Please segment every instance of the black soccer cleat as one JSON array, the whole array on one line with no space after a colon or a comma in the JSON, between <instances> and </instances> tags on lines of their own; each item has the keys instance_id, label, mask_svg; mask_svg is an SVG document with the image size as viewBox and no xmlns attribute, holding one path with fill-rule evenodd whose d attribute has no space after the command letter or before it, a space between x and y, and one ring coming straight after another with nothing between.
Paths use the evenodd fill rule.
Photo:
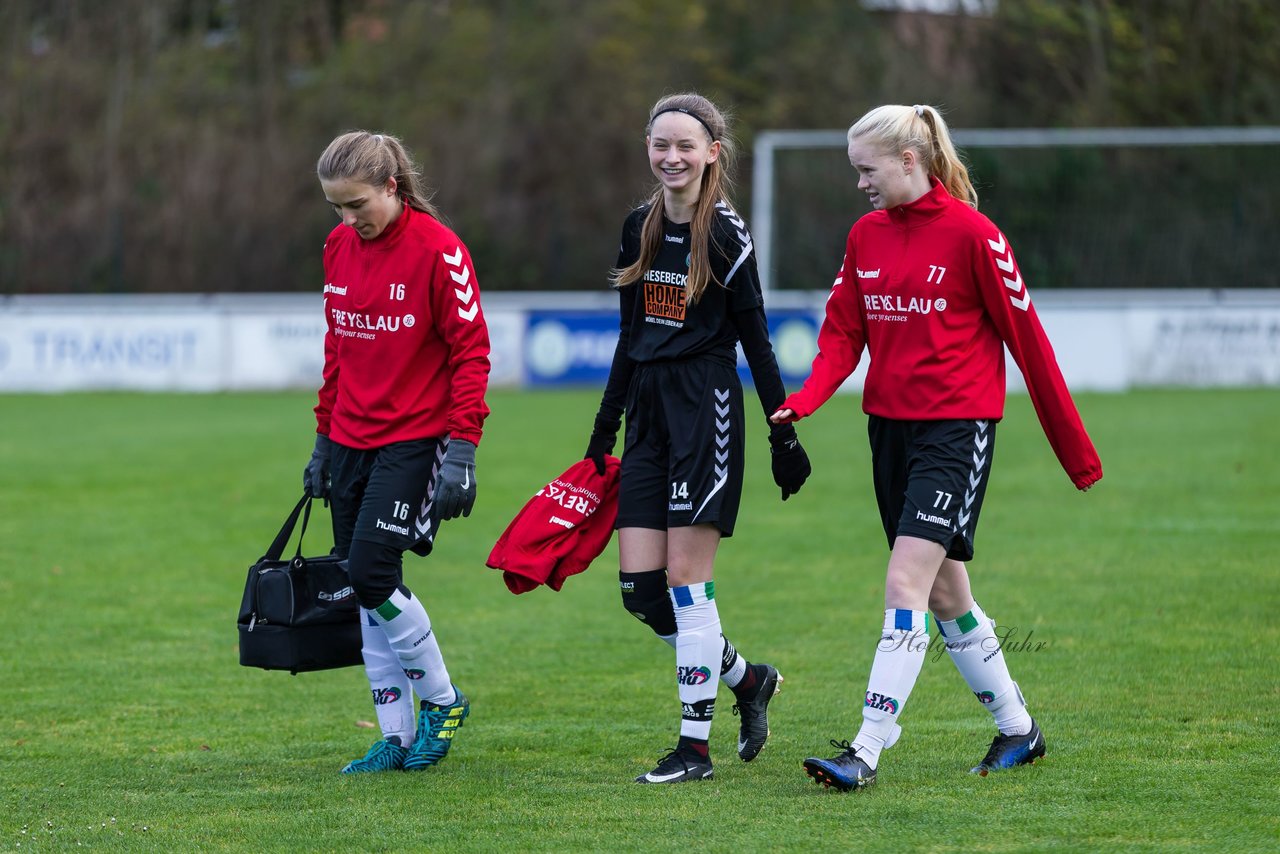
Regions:
<instances>
[{"instance_id":1,"label":"black soccer cleat","mask_svg":"<svg viewBox=\"0 0 1280 854\"><path fill-rule=\"evenodd\" d=\"M1012 735L998 734L992 743L986 755L980 764L971 769L971 773L987 776L989 772L1008 769L1021 765L1030 765L1046 754L1046 744L1038 724L1033 719L1030 732L1024 735Z\"/></svg>"},{"instance_id":2,"label":"black soccer cleat","mask_svg":"<svg viewBox=\"0 0 1280 854\"><path fill-rule=\"evenodd\" d=\"M713 769L709 757L704 757L691 750L676 748L667 753L653 770L636 778L634 782L648 784L673 783L712 779Z\"/></svg>"},{"instance_id":3,"label":"black soccer cleat","mask_svg":"<svg viewBox=\"0 0 1280 854\"><path fill-rule=\"evenodd\" d=\"M865 788L875 783L876 771L857 755L853 746L847 741L831 740L832 746L841 749L841 753L831 759L811 758L804 760L803 765L808 775L823 786L836 789L842 792Z\"/></svg>"},{"instance_id":4,"label":"black soccer cleat","mask_svg":"<svg viewBox=\"0 0 1280 854\"><path fill-rule=\"evenodd\" d=\"M740 701L733 706L733 714L740 717L740 726L737 748L740 759L745 762L750 762L760 753L770 735L767 713L767 708L773 696L779 692L783 678L772 665L761 664L765 674L759 678L756 692L750 701Z\"/></svg>"}]
</instances>

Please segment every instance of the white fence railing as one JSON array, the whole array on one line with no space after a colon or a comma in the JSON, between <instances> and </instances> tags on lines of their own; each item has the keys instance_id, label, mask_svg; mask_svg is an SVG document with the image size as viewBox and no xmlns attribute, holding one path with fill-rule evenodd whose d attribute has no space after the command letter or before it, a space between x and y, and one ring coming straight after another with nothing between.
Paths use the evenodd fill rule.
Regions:
<instances>
[{"instance_id":1,"label":"white fence railing","mask_svg":"<svg viewBox=\"0 0 1280 854\"><path fill-rule=\"evenodd\" d=\"M0 297L0 392L57 392L102 389L197 391L317 388L321 370L324 325L319 297L305 294L73 297ZM1069 385L1074 389L1117 391L1137 387L1188 386L1280 386L1280 290L1193 291L1042 291L1032 295ZM617 333L616 297L605 293L487 294L483 300L492 346L491 384L497 387L600 386L607 374ZM804 378L814 353L826 292L774 292L768 302L773 343L789 388ZM866 360L845 387L860 390ZM1011 364L1009 386L1020 389L1021 377Z\"/></svg>"}]
</instances>

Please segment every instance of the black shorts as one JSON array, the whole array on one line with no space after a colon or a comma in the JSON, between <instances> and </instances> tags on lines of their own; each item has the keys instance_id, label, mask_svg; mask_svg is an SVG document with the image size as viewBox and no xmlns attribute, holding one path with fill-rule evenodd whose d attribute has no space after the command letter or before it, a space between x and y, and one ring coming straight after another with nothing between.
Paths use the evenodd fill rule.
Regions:
<instances>
[{"instance_id":1,"label":"black shorts","mask_svg":"<svg viewBox=\"0 0 1280 854\"><path fill-rule=\"evenodd\" d=\"M989 420L899 421L870 415L868 425L876 497L890 549L899 535L913 536L944 545L948 558L966 562L974 556L974 536L993 458L996 421Z\"/></svg>"},{"instance_id":2,"label":"black shorts","mask_svg":"<svg viewBox=\"0 0 1280 854\"><path fill-rule=\"evenodd\" d=\"M628 393L625 440L621 466L619 509L616 527L637 527L661 530L707 523L716 526L725 538L732 535L742 492L745 434L741 384L735 366L706 358L687 361L641 364L635 370Z\"/></svg>"},{"instance_id":3,"label":"black shorts","mask_svg":"<svg viewBox=\"0 0 1280 854\"><path fill-rule=\"evenodd\" d=\"M331 509L335 546L339 554L347 555L352 539L381 543L404 551L411 548L420 555L429 552L436 533L437 523L430 497L447 442L431 438L395 443L377 449L357 450L334 443L331 461Z\"/></svg>"}]
</instances>

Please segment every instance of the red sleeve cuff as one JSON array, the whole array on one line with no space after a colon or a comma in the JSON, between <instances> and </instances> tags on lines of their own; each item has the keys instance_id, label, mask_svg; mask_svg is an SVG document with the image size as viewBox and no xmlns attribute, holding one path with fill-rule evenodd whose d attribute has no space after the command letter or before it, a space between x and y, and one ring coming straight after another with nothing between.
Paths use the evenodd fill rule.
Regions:
<instances>
[{"instance_id":1,"label":"red sleeve cuff","mask_svg":"<svg viewBox=\"0 0 1280 854\"><path fill-rule=\"evenodd\" d=\"M1097 468L1092 468L1086 472L1079 475L1073 476L1072 480L1078 490L1083 490L1088 488L1103 478L1103 473L1100 467Z\"/></svg>"},{"instance_id":2,"label":"red sleeve cuff","mask_svg":"<svg viewBox=\"0 0 1280 854\"><path fill-rule=\"evenodd\" d=\"M464 431L451 430L449 435L451 439L457 439L470 442L475 445L479 445L482 435L480 431Z\"/></svg>"},{"instance_id":3,"label":"red sleeve cuff","mask_svg":"<svg viewBox=\"0 0 1280 854\"><path fill-rule=\"evenodd\" d=\"M780 408L783 409L790 409L796 414L792 421L797 421L812 414L812 410L807 406L803 392L796 392L788 396Z\"/></svg>"}]
</instances>

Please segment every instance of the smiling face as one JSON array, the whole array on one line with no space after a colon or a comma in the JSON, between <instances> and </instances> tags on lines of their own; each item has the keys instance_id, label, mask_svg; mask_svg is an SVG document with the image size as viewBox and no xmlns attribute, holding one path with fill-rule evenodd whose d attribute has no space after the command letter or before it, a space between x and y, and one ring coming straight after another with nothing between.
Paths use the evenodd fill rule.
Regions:
<instances>
[{"instance_id":1,"label":"smiling face","mask_svg":"<svg viewBox=\"0 0 1280 854\"><path fill-rule=\"evenodd\" d=\"M909 149L897 154L887 151L866 137L857 137L849 142L848 154L851 165L856 169L859 177L858 188L867 194L873 207L878 210L891 208L914 201L926 193L929 188L928 174L920 166L915 150Z\"/></svg>"},{"instance_id":2,"label":"smiling face","mask_svg":"<svg viewBox=\"0 0 1280 854\"><path fill-rule=\"evenodd\" d=\"M320 180L326 199L338 215L343 223L355 229L362 239L371 240L379 236L400 215L402 204L396 193L396 180L392 178L384 185L374 185L346 179Z\"/></svg>"},{"instance_id":3,"label":"smiling face","mask_svg":"<svg viewBox=\"0 0 1280 854\"><path fill-rule=\"evenodd\" d=\"M662 185L669 198L677 198L686 205L697 201L703 175L708 165L718 158L721 148L720 142L712 142L705 127L694 117L678 112L661 113L653 122L647 140L647 145L651 169Z\"/></svg>"}]
</instances>

